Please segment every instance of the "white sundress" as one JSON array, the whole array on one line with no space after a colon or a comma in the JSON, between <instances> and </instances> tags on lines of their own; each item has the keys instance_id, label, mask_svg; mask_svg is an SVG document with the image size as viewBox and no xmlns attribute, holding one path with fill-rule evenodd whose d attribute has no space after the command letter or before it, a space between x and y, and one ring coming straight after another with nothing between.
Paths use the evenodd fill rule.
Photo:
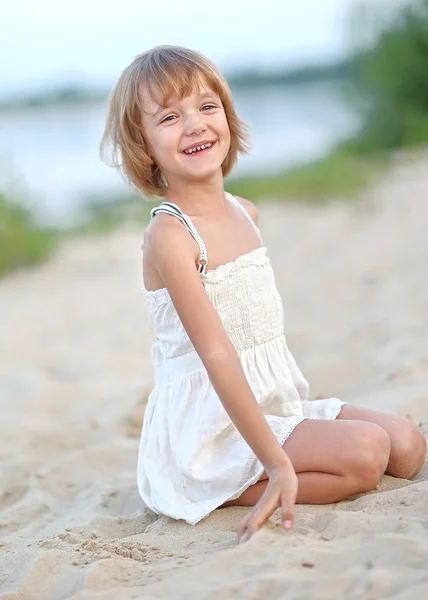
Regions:
<instances>
[{"instance_id":1,"label":"white sundress","mask_svg":"<svg viewBox=\"0 0 428 600\"><path fill-rule=\"evenodd\" d=\"M148 397L139 446L137 473L138 490L145 504L154 512L194 525L226 501L237 498L244 490L258 480L264 468L229 417L213 387L205 368L182 324L166 288L147 290L143 285L142 290L147 299L151 322L157 337L151 348L155 385ZM191 220L175 204L163 202L151 211L151 219L158 212L166 212L180 219L200 246L199 273L206 292L237 352L251 388L278 442L282 445L296 426L305 419L335 419L345 402L337 398L308 400L309 386L288 349L284 332L283 306L266 247L262 245L215 269L207 270L207 254L205 246ZM255 228L262 242L259 230L241 203L226 191L224 197L241 210Z\"/></svg>"}]
</instances>

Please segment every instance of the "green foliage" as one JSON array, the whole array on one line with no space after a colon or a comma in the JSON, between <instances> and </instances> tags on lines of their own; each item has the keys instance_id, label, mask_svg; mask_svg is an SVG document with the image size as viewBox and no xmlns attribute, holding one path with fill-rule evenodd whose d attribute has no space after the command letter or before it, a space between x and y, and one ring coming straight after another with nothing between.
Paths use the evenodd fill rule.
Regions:
<instances>
[{"instance_id":1,"label":"green foliage","mask_svg":"<svg viewBox=\"0 0 428 600\"><path fill-rule=\"evenodd\" d=\"M343 144L326 157L291 169L263 176L243 177L227 180L225 187L229 192L252 200L256 200L265 197L281 200L288 199L303 199L314 202L318 202L334 198L353 196L360 188L368 185L373 182L376 176L388 163L388 157L384 154L371 154L364 157L356 155Z\"/></svg>"},{"instance_id":2,"label":"green foliage","mask_svg":"<svg viewBox=\"0 0 428 600\"><path fill-rule=\"evenodd\" d=\"M388 21L378 26L374 42L367 48L358 50L355 58L354 91L362 103L363 127L354 144L355 150L360 151L390 149L424 143L428 140L428 0L419 0L399 9Z\"/></svg>"},{"instance_id":3,"label":"green foliage","mask_svg":"<svg viewBox=\"0 0 428 600\"><path fill-rule=\"evenodd\" d=\"M50 255L56 245L57 239L56 232L50 229L38 227L34 222L33 216L30 208L17 201L7 198L5 194L0 191L0 276L20 267L29 266L40 262Z\"/></svg>"},{"instance_id":4,"label":"green foliage","mask_svg":"<svg viewBox=\"0 0 428 600\"><path fill-rule=\"evenodd\" d=\"M72 235L99 234L111 231L127 222L146 224L149 220L149 213L151 208L156 205L156 202L147 200L136 194L112 194L111 196L93 194L85 200L80 216L80 222L69 229L68 233Z\"/></svg>"}]
</instances>

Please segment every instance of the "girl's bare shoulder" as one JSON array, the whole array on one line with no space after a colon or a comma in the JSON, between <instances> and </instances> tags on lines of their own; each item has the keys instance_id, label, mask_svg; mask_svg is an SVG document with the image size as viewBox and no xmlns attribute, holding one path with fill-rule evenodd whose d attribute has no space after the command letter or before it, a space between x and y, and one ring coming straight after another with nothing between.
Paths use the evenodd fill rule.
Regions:
<instances>
[{"instance_id":1,"label":"girl's bare shoulder","mask_svg":"<svg viewBox=\"0 0 428 600\"><path fill-rule=\"evenodd\" d=\"M257 226L258 222L258 210L255 204L249 200L246 199L235 195L234 197L240 202L247 211L251 218Z\"/></svg>"},{"instance_id":2,"label":"girl's bare shoulder","mask_svg":"<svg viewBox=\"0 0 428 600\"><path fill-rule=\"evenodd\" d=\"M153 263L161 251L167 255L173 251L182 251L186 252L190 251L193 255L195 262L198 256L198 250L197 245L186 229L178 218L173 218L169 215L164 213L159 213L156 217L149 222L143 233L143 245L146 251L146 255Z\"/></svg>"}]
</instances>

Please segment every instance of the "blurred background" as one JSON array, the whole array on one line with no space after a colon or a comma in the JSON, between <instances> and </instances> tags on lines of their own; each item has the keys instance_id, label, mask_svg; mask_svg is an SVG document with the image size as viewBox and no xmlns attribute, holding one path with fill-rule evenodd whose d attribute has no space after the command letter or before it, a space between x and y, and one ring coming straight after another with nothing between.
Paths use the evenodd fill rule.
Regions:
<instances>
[{"instance_id":1,"label":"blurred background","mask_svg":"<svg viewBox=\"0 0 428 600\"><path fill-rule=\"evenodd\" d=\"M347 195L369 181L375 172L384 167L391 149L424 143L428 136L428 81L426 62L428 55L428 0L369 0L360 3L353 0L306 0L292 4L269 0L263 3L219 0L210 6L190 0L165 0L160 6L135 0L124 0L120 3L78 0L66 6L47 0L32 3L19 1L4 6L0 30L0 50L3 57L0 67L0 204L2 223L0 234L0 274L48 255L60 236L110 228L127 218L147 220L147 205L126 186L117 172L101 163L98 148L105 120L107 96L122 70L142 51L162 43L185 45L203 52L218 65L230 83L239 115L250 124L252 132L252 153L242 158L226 185L229 190L256 201L263 197L319 199Z\"/></svg>"}]
</instances>

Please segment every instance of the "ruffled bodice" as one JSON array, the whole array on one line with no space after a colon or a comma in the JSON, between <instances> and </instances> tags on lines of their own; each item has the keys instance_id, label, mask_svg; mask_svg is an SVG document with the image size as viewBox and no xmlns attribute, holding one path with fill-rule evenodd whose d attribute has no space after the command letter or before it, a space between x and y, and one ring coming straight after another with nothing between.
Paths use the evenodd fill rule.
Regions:
<instances>
[{"instance_id":1,"label":"ruffled bodice","mask_svg":"<svg viewBox=\"0 0 428 600\"><path fill-rule=\"evenodd\" d=\"M236 350L240 352L252 346L262 344L282 335L284 331L283 309L281 297L276 287L274 274L266 247L261 246L248 253L240 256L235 260L208 271L200 276L207 294ZM186 353L193 348L168 293L167 288L151 291L142 288L147 298L150 311L151 324L157 336L159 351L163 357L168 358ZM167 321L168 327L163 327Z\"/></svg>"}]
</instances>

